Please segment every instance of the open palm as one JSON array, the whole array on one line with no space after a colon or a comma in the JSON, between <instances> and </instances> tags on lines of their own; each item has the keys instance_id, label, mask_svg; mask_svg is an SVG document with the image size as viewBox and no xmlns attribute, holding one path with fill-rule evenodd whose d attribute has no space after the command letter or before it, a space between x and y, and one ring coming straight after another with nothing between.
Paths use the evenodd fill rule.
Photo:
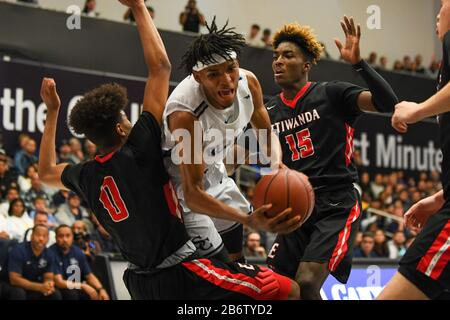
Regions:
<instances>
[{"instance_id":1,"label":"open palm","mask_svg":"<svg viewBox=\"0 0 450 320\"><path fill-rule=\"evenodd\" d=\"M347 16L344 16L344 20L341 22L341 26L344 32L346 39L344 46L339 39L335 39L335 42L340 52L342 59L352 64L356 64L361 61L360 50L359 46L361 35L361 27L358 23L357 27L352 17L350 20Z\"/></svg>"}]
</instances>

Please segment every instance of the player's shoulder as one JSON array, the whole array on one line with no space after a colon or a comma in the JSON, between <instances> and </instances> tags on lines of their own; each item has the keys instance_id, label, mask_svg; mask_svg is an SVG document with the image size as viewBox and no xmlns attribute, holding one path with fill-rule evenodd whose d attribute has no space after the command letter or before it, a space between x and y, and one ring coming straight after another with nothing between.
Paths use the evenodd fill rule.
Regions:
<instances>
[{"instance_id":1,"label":"player's shoulder","mask_svg":"<svg viewBox=\"0 0 450 320\"><path fill-rule=\"evenodd\" d=\"M193 75L189 75L177 86L169 97L166 106L166 113L170 113L172 108L180 107L187 110L194 111L203 103L205 102L205 98L200 87L200 85L195 79Z\"/></svg>"}]
</instances>

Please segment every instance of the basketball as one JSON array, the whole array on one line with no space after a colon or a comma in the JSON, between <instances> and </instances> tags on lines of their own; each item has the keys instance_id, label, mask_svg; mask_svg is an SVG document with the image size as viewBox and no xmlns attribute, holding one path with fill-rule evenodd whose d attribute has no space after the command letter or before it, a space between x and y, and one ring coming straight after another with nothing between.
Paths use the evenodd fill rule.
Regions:
<instances>
[{"instance_id":1,"label":"basketball","mask_svg":"<svg viewBox=\"0 0 450 320\"><path fill-rule=\"evenodd\" d=\"M269 217L273 217L288 208L292 208L292 215L300 215L302 224L308 219L312 212L315 204L315 194L307 176L294 170L286 169L281 169L274 175L269 175L262 177L255 187L254 204L256 209L265 204L272 204L272 208L265 214Z\"/></svg>"}]
</instances>

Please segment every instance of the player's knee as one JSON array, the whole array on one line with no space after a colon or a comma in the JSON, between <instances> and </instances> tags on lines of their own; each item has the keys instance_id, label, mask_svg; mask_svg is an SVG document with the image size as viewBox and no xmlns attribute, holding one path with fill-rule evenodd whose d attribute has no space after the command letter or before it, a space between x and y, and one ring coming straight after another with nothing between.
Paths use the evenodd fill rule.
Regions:
<instances>
[{"instance_id":1,"label":"player's knee","mask_svg":"<svg viewBox=\"0 0 450 320\"><path fill-rule=\"evenodd\" d=\"M299 287L300 298L304 300L313 300L320 299L320 283L315 278L311 277L301 277L301 276L296 279L298 283L300 288Z\"/></svg>"}]
</instances>

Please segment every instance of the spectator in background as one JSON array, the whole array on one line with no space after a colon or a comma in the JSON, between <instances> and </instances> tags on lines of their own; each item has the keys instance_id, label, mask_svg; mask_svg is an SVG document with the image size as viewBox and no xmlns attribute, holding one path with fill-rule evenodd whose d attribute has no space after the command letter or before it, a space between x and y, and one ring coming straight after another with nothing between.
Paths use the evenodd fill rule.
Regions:
<instances>
[{"instance_id":1,"label":"spectator in background","mask_svg":"<svg viewBox=\"0 0 450 320\"><path fill-rule=\"evenodd\" d=\"M37 196L33 201L33 208L30 212L29 210L29 215L31 219L34 219L36 212L41 211L41 212L45 212L47 215L48 221L48 225L47 225L50 229L54 229L58 224L56 220L56 219L51 211L47 206L47 201L45 198Z\"/></svg>"},{"instance_id":2,"label":"spectator in background","mask_svg":"<svg viewBox=\"0 0 450 320\"><path fill-rule=\"evenodd\" d=\"M267 28L263 30L263 35L261 39L262 45L264 47L268 48L272 47L271 30Z\"/></svg>"},{"instance_id":3,"label":"spectator in background","mask_svg":"<svg viewBox=\"0 0 450 320\"><path fill-rule=\"evenodd\" d=\"M322 54L321 58L331 59L331 56L327 50L326 46L324 42L320 42L320 45L323 47Z\"/></svg>"},{"instance_id":4,"label":"spectator in background","mask_svg":"<svg viewBox=\"0 0 450 320\"><path fill-rule=\"evenodd\" d=\"M69 192L68 198L66 203L62 204L58 209L55 215L56 220L59 225L63 224L71 226L73 225L75 221L87 220L89 219L89 215L86 209L81 206L81 199L77 194L73 192Z\"/></svg>"},{"instance_id":5,"label":"spectator in background","mask_svg":"<svg viewBox=\"0 0 450 320\"><path fill-rule=\"evenodd\" d=\"M55 287L53 277L53 270L52 259L46 247L48 240L48 229L44 226L38 225L33 228L31 236L31 242L25 242L14 247L9 255L8 264L8 268L10 284L7 288L9 299L14 300L41 300L45 299L52 300L61 300L61 293Z\"/></svg>"},{"instance_id":6,"label":"spectator in background","mask_svg":"<svg viewBox=\"0 0 450 320\"><path fill-rule=\"evenodd\" d=\"M89 140L87 138L84 144L85 154L85 161L92 160L94 159L97 154L97 149L96 145L92 142Z\"/></svg>"},{"instance_id":7,"label":"spectator in background","mask_svg":"<svg viewBox=\"0 0 450 320\"><path fill-rule=\"evenodd\" d=\"M60 289L64 300L109 300L109 296L99 280L93 273L84 253L76 246L74 246L74 237L72 229L66 225L61 225L56 230L56 243L48 250L52 253L54 265L54 276L56 287ZM79 268L81 283L76 284L72 282L75 288L69 288L68 283L74 273L70 269L74 266Z\"/></svg>"},{"instance_id":8,"label":"spectator in background","mask_svg":"<svg viewBox=\"0 0 450 320\"><path fill-rule=\"evenodd\" d=\"M377 58L378 56L376 52L371 52L367 60L367 63L371 65L372 67L376 67L377 65Z\"/></svg>"},{"instance_id":9,"label":"spectator in background","mask_svg":"<svg viewBox=\"0 0 450 320\"><path fill-rule=\"evenodd\" d=\"M38 225L42 225L48 228L49 230L49 239L47 245L48 248L56 242L55 232L49 228L48 214L44 211L37 211L34 216L33 223L34 221L34 225L33 227ZM24 237L24 241L31 241L31 237L32 229L31 227L30 229L26 230Z\"/></svg>"},{"instance_id":10,"label":"spectator in background","mask_svg":"<svg viewBox=\"0 0 450 320\"><path fill-rule=\"evenodd\" d=\"M412 60L410 56L406 55L403 59L403 70L406 71L410 72L413 71L413 64Z\"/></svg>"},{"instance_id":11,"label":"spectator in background","mask_svg":"<svg viewBox=\"0 0 450 320\"><path fill-rule=\"evenodd\" d=\"M250 31L248 35L246 37L246 43L251 46L259 46L259 34L261 27L257 24L253 24L250 29Z\"/></svg>"},{"instance_id":12,"label":"spectator in background","mask_svg":"<svg viewBox=\"0 0 450 320\"><path fill-rule=\"evenodd\" d=\"M9 217L7 219L7 230L11 238L16 240L19 242L23 241L26 230L33 227L33 221L28 215L26 211L25 202L19 198L12 201L10 205L8 213Z\"/></svg>"},{"instance_id":13,"label":"spectator in background","mask_svg":"<svg viewBox=\"0 0 450 320\"><path fill-rule=\"evenodd\" d=\"M180 13L179 21L183 28L183 31L187 31L196 33L200 33L200 26L207 25L204 16L200 12L197 7L196 0L189 0L186 6L184 12Z\"/></svg>"},{"instance_id":14,"label":"spectator in background","mask_svg":"<svg viewBox=\"0 0 450 320\"><path fill-rule=\"evenodd\" d=\"M373 251L374 247L374 242L375 244L373 233L367 232L363 234L363 236L362 241L360 246L359 247L355 247L354 252L354 258L372 258L377 257L376 253Z\"/></svg>"},{"instance_id":15,"label":"spectator in background","mask_svg":"<svg viewBox=\"0 0 450 320\"><path fill-rule=\"evenodd\" d=\"M389 249L387 243L386 235L384 230L379 229L375 232L374 241L374 247L373 251L375 252L378 257L387 258L389 258Z\"/></svg>"},{"instance_id":16,"label":"spectator in background","mask_svg":"<svg viewBox=\"0 0 450 320\"><path fill-rule=\"evenodd\" d=\"M135 23L135 19L133 14L130 8L128 8L126 12L124 14L123 19L130 22ZM152 19L155 19L155 12L153 7L148 5L147 2L147 0L144 1Z\"/></svg>"},{"instance_id":17,"label":"spectator in background","mask_svg":"<svg viewBox=\"0 0 450 320\"><path fill-rule=\"evenodd\" d=\"M244 257L248 258L253 257L262 258L266 258L267 256L265 248L261 246L261 236L256 232L252 232L248 234L245 246L244 247L243 254L244 252Z\"/></svg>"},{"instance_id":18,"label":"spectator in background","mask_svg":"<svg viewBox=\"0 0 450 320\"><path fill-rule=\"evenodd\" d=\"M14 165L17 170L19 174L24 175L26 174L26 169L31 165L38 162L38 159L35 154L36 150L36 143L34 139L28 138L24 138L23 142L23 146L21 150L16 153L14 160Z\"/></svg>"},{"instance_id":19,"label":"spectator in background","mask_svg":"<svg viewBox=\"0 0 450 320\"><path fill-rule=\"evenodd\" d=\"M72 158L76 164L80 163L85 158L80 141L76 138L72 138L69 140L69 144L71 151Z\"/></svg>"},{"instance_id":20,"label":"spectator in background","mask_svg":"<svg viewBox=\"0 0 450 320\"><path fill-rule=\"evenodd\" d=\"M71 148L69 142L66 140L62 140L61 144L59 148L58 158L58 162L63 163L68 163L72 165L76 164L76 160L74 156L73 156L71 152Z\"/></svg>"},{"instance_id":21,"label":"spectator in background","mask_svg":"<svg viewBox=\"0 0 450 320\"><path fill-rule=\"evenodd\" d=\"M52 197L52 201L53 205L55 208L59 208L61 205L65 204L68 200L69 191L65 190L59 190L59 191L55 193Z\"/></svg>"},{"instance_id":22,"label":"spectator in background","mask_svg":"<svg viewBox=\"0 0 450 320\"><path fill-rule=\"evenodd\" d=\"M17 187L16 187L13 186L8 188L6 198L0 205L0 215L1 215L6 218L8 217L9 207L10 209L10 203L14 200L19 198L20 196Z\"/></svg>"},{"instance_id":23,"label":"spectator in background","mask_svg":"<svg viewBox=\"0 0 450 320\"><path fill-rule=\"evenodd\" d=\"M37 176L38 172L37 164L36 163L31 165L26 169L26 174L24 175L20 175L17 180L20 191L21 196L25 196L29 191L32 187L32 177Z\"/></svg>"},{"instance_id":24,"label":"spectator in background","mask_svg":"<svg viewBox=\"0 0 450 320\"><path fill-rule=\"evenodd\" d=\"M45 186L43 184L41 180L37 174L36 174L31 177L31 187L29 191L25 194L24 198L25 204L27 208L32 208L33 206L33 200L38 197L43 198L47 201L47 205L51 206L52 191L50 190Z\"/></svg>"},{"instance_id":25,"label":"spectator in background","mask_svg":"<svg viewBox=\"0 0 450 320\"><path fill-rule=\"evenodd\" d=\"M0 241L3 240L10 240L10 236L8 231L7 230L7 219L1 215L0 216Z\"/></svg>"},{"instance_id":26,"label":"spectator in background","mask_svg":"<svg viewBox=\"0 0 450 320\"><path fill-rule=\"evenodd\" d=\"M383 177L381 174L377 174L375 177L375 181L371 183L371 191L374 198L378 198L379 196L383 191L385 187L384 186L383 181Z\"/></svg>"},{"instance_id":27,"label":"spectator in background","mask_svg":"<svg viewBox=\"0 0 450 320\"><path fill-rule=\"evenodd\" d=\"M88 232L86 225L83 221L77 221L72 225L72 229L74 236L74 244L81 249L86 256L90 264L95 259L95 255L99 254L101 251L100 245L96 241L92 240L90 235Z\"/></svg>"},{"instance_id":28,"label":"spectator in background","mask_svg":"<svg viewBox=\"0 0 450 320\"><path fill-rule=\"evenodd\" d=\"M96 5L96 0L86 0L85 3L84 7L82 11L83 14L88 16L91 17L95 17L99 16L99 13L95 11Z\"/></svg>"},{"instance_id":29,"label":"spectator in background","mask_svg":"<svg viewBox=\"0 0 450 320\"><path fill-rule=\"evenodd\" d=\"M387 70L388 61L386 56L382 56L381 58L380 56L379 65L379 69L383 70Z\"/></svg>"},{"instance_id":30,"label":"spectator in background","mask_svg":"<svg viewBox=\"0 0 450 320\"><path fill-rule=\"evenodd\" d=\"M401 61L400 60L396 60L394 63L393 70L396 71L403 71L404 69L404 67Z\"/></svg>"},{"instance_id":31,"label":"spectator in background","mask_svg":"<svg viewBox=\"0 0 450 320\"><path fill-rule=\"evenodd\" d=\"M10 170L8 162L8 158L4 150L0 148L0 200L4 199L6 197L8 188L13 185L14 186L18 185L17 184L17 175L11 170Z\"/></svg>"},{"instance_id":32,"label":"spectator in background","mask_svg":"<svg viewBox=\"0 0 450 320\"><path fill-rule=\"evenodd\" d=\"M398 231L394 233L393 239L388 241L389 254L389 258L392 259L398 259L402 257L406 251L406 239L405 235L403 231Z\"/></svg>"},{"instance_id":33,"label":"spectator in background","mask_svg":"<svg viewBox=\"0 0 450 320\"><path fill-rule=\"evenodd\" d=\"M422 64L423 60L423 57L419 54L415 56L414 67L416 73L425 74L425 69Z\"/></svg>"}]
</instances>

